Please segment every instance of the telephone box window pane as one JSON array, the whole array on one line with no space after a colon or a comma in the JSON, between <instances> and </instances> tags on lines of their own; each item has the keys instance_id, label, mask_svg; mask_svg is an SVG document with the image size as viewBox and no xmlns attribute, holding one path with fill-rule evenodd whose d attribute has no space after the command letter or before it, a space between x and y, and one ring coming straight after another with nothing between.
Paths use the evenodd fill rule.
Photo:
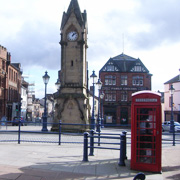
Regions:
<instances>
[{"instance_id":1,"label":"telephone box window pane","mask_svg":"<svg viewBox=\"0 0 180 180\"><path fill-rule=\"evenodd\" d=\"M156 154L156 147L155 142L156 144L156 138L154 133L156 129L156 109L154 108L137 108L136 114L137 122L137 158L137 162L143 163L147 163L152 164L156 163L156 158L155 160Z\"/></svg>"}]
</instances>

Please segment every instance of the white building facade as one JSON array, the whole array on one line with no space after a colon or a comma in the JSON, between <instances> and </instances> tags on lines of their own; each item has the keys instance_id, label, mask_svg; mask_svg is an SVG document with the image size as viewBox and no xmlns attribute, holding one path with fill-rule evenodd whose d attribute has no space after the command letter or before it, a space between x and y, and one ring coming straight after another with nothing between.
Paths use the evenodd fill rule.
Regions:
<instances>
[{"instance_id":1,"label":"white building facade","mask_svg":"<svg viewBox=\"0 0 180 180\"><path fill-rule=\"evenodd\" d=\"M170 121L171 119L171 99L170 88L172 84L174 89L173 98L173 109L174 121L180 122L180 75L177 75L177 76L173 78L165 83L164 84L164 114L165 121Z\"/></svg>"}]
</instances>

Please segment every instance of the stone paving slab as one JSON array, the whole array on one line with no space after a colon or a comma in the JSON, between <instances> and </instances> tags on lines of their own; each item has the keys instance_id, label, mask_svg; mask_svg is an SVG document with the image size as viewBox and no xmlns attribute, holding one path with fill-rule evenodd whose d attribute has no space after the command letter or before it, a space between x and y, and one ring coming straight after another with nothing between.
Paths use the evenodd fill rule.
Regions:
<instances>
[{"instance_id":1,"label":"stone paving slab","mask_svg":"<svg viewBox=\"0 0 180 180\"><path fill-rule=\"evenodd\" d=\"M128 160L126 160L126 166L122 167L118 166L119 155L119 151L98 149L95 149L94 156L88 156L89 162L82 162L83 156L83 145L79 144L63 144L60 146L52 144L34 143L21 143L20 145L16 143L0 143L0 180L57 180L61 179L70 180L82 180L80 179L89 180L95 180L93 179L102 180L109 179L114 180L118 179L131 180L138 172L130 169L130 145L127 146L127 154ZM175 146L169 145L164 145L162 149L162 174L157 174L148 172L144 172L147 180L169 180L173 179L178 180L180 179L180 146L179 144Z\"/></svg>"}]
</instances>

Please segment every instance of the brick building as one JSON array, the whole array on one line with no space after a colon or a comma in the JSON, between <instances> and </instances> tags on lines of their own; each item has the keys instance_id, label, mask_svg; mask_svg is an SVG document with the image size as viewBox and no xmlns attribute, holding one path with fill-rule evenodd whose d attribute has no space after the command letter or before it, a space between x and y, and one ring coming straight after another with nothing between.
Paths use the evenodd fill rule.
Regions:
<instances>
[{"instance_id":1,"label":"brick building","mask_svg":"<svg viewBox=\"0 0 180 180\"><path fill-rule=\"evenodd\" d=\"M103 84L102 89L103 93L105 94L104 99L103 105L104 117L104 123L106 124L113 125L126 124L126 125L131 123L131 97L132 93L143 90L151 90L151 75L148 70L139 58L137 59L129 56L122 53L114 58L110 58L107 62L102 68L99 73L99 76Z\"/></svg>"},{"instance_id":2,"label":"brick building","mask_svg":"<svg viewBox=\"0 0 180 180\"><path fill-rule=\"evenodd\" d=\"M20 104L21 100L21 75L22 73L20 69L20 63L11 63L11 56L9 52L8 52L6 48L0 45L0 119L4 116L6 116L8 120L12 120L13 117L18 115L17 106L18 105Z\"/></svg>"},{"instance_id":3,"label":"brick building","mask_svg":"<svg viewBox=\"0 0 180 180\"><path fill-rule=\"evenodd\" d=\"M17 106L19 106L21 102L21 77L22 73L20 69L21 66L20 63L10 63L8 67L8 92L7 109L7 116L8 120L12 120L12 118L19 115L17 110Z\"/></svg>"},{"instance_id":4,"label":"brick building","mask_svg":"<svg viewBox=\"0 0 180 180\"><path fill-rule=\"evenodd\" d=\"M10 54L8 53L6 48L0 45L0 119L4 116L6 115L6 111L7 95L7 86L8 88L7 79L7 75L8 71L7 66L7 58L8 54L10 57Z\"/></svg>"}]
</instances>

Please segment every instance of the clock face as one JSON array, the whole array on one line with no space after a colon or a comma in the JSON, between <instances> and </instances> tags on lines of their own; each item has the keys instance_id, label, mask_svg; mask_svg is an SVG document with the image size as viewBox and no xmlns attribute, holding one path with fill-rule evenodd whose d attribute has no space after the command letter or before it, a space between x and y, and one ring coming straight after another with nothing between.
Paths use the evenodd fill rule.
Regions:
<instances>
[{"instance_id":1,"label":"clock face","mask_svg":"<svg viewBox=\"0 0 180 180\"><path fill-rule=\"evenodd\" d=\"M73 31L72 31L67 34L67 38L69 41L73 41L77 40L78 36L77 32Z\"/></svg>"}]
</instances>

